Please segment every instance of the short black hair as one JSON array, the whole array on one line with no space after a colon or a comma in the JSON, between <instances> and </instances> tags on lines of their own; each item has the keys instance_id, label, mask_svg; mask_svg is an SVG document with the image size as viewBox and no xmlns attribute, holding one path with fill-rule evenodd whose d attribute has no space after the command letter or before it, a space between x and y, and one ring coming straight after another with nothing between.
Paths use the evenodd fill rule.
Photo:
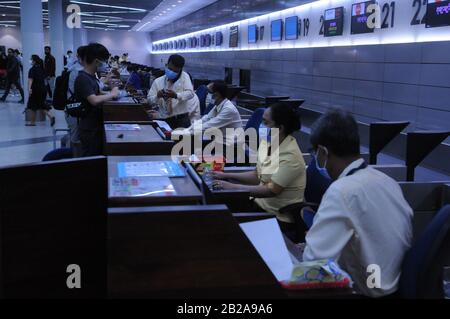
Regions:
<instances>
[{"instance_id":1,"label":"short black hair","mask_svg":"<svg viewBox=\"0 0 450 319\"><path fill-rule=\"evenodd\" d=\"M168 60L168 64L171 63L176 67L181 68L183 68L185 64L185 60L183 56L176 54L172 55L171 55Z\"/></svg>"},{"instance_id":2,"label":"short black hair","mask_svg":"<svg viewBox=\"0 0 450 319\"><path fill-rule=\"evenodd\" d=\"M67 53L67 54L72 53L74 52L72 50L68 50Z\"/></svg>"},{"instance_id":3,"label":"short black hair","mask_svg":"<svg viewBox=\"0 0 450 319\"><path fill-rule=\"evenodd\" d=\"M83 61L84 61L86 54L86 46L80 46L79 48L78 46L77 52L77 56Z\"/></svg>"},{"instance_id":4,"label":"short black hair","mask_svg":"<svg viewBox=\"0 0 450 319\"><path fill-rule=\"evenodd\" d=\"M294 132L300 130L301 126L301 122L298 107L294 107L280 103L275 103L270 106L272 120L274 121L275 125L284 127L286 136Z\"/></svg>"},{"instance_id":5,"label":"short black hair","mask_svg":"<svg viewBox=\"0 0 450 319\"><path fill-rule=\"evenodd\" d=\"M49 49L51 52L51 47L50 46L46 46L45 45L44 50L47 49Z\"/></svg>"},{"instance_id":6,"label":"short black hair","mask_svg":"<svg viewBox=\"0 0 450 319\"><path fill-rule=\"evenodd\" d=\"M341 157L360 155L360 139L357 122L351 114L340 109L333 108L325 113L312 125L311 129L310 142L316 150L319 144L325 147L335 155Z\"/></svg>"},{"instance_id":7,"label":"short black hair","mask_svg":"<svg viewBox=\"0 0 450 319\"><path fill-rule=\"evenodd\" d=\"M96 43L90 43L90 44L86 46L85 53L85 61L88 65L89 64L93 63L96 59L103 61L107 61L109 58L110 54L108 50L102 44Z\"/></svg>"},{"instance_id":8,"label":"short black hair","mask_svg":"<svg viewBox=\"0 0 450 319\"><path fill-rule=\"evenodd\" d=\"M228 89L228 85L224 82L226 81L218 80L217 80L212 82L213 83L212 90L214 93L218 93L220 94L222 98L227 98Z\"/></svg>"}]
</instances>

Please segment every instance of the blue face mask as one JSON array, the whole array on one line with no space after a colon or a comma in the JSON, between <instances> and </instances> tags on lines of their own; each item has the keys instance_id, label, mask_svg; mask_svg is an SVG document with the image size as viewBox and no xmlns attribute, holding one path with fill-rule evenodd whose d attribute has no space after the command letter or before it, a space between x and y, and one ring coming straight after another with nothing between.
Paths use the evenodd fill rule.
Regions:
<instances>
[{"instance_id":1,"label":"blue face mask","mask_svg":"<svg viewBox=\"0 0 450 319\"><path fill-rule=\"evenodd\" d=\"M265 140L268 142L272 141L271 140L271 128L268 127L263 123L262 122L259 128L259 136L260 140Z\"/></svg>"},{"instance_id":2,"label":"blue face mask","mask_svg":"<svg viewBox=\"0 0 450 319\"><path fill-rule=\"evenodd\" d=\"M325 161L324 167L320 167L317 154L314 155L316 167L319 172L324 178L331 179L330 175L329 174L327 169L326 168L327 161Z\"/></svg>"},{"instance_id":3,"label":"blue face mask","mask_svg":"<svg viewBox=\"0 0 450 319\"><path fill-rule=\"evenodd\" d=\"M165 74L168 79L170 80L174 80L178 77L178 73L177 73L173 71L168 68L165 69Z\"/></svg>"}]
</instances>

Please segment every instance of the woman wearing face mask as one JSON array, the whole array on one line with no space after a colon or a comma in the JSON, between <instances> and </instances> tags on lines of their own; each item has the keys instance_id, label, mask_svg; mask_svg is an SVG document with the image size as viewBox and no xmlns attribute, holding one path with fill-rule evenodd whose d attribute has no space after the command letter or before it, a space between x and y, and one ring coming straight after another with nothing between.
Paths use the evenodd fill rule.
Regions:
<instances>
[{"instance_id":1,"label":"woman wearing face mask","mask_svg":"<svg viewBox=\"0 0 450 319\"><path fill-rule=\"evenodd\" d=\"M300 122L297 110L281 104L274 104L266 110L263 116L263 124L260 130L260 146L258 152L258 160L256 170L242 173L215 173L214 187L218 189L241 190L249 192L252 198L251 211L265 211L276 216L282 232L294 242L298 242L297 230L292 217L279 213L280 209L292 204L303 202L306 182L306 167L302 153L295 138L291 134L300 129Z\"/></svg>"},{"instance_id":2,"label":"woman wearing face mask","mask_svg":"<svg viewBox=\"0 0 450 319\"><path fill-rule=\"evenodd\" d=\"M31 62L32 68L29 70L28 79L29 97L27 107L28 110L31 110L31 121L26 123L26 126L36 126L35 122L36 116L36 111L43 110L50 120L52 127L55 123L55 117L50 114L50 108L46 106L46 94L45 73L43 67L43 62L38 55L32 55L30 63Z\"/></svg>"},{"instance_id":3,"label":"woman wearing face mask","mask_svg":"<svg viewBox=\"0 0 450 319\"><path fill-rule=\"evenodd\" d=\"M92 43L85 47L84 52L84 69L80 71L74 85L75 93L75 98L84 105L86 112L85 116L81 117L79 123L79 134L81 145L81 157L102 155L103 139L103 122L102 105L106 102L118 98L120 92L117 87L113 88L108 94L101 94L100 90L99 83L96 77L96 73L107 72L107 62L110 55L108 51L103 45L96 43Z\"/></svg>"}]
</instances>

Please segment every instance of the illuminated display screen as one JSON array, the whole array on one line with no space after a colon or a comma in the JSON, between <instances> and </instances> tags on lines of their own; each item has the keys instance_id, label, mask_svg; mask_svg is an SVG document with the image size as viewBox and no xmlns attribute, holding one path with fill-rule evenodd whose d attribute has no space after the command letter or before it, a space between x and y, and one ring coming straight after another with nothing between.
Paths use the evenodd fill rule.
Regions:
<instances>
[{"instance_id":1,"label":"illuminated display screen","mask_svg":"<svg viewBox=\"0 0 450 319\"><path fill-rule=\"evenodd\" d=\"M294 17L290 17L286 18L285 27L285 39L288 40L294 40L298 39L298 17L296 16L292 16Z\"/></svg>"},{"instance_id":2,"label":"illuminated display screen","mask_svg":"<svg viewBox=\"0 0 450 319\"><path fill-rule=\"evenodd\" d=\"M281 41L283 37L283 22L280 18L280 20L276 20L271 22L271 41Z\"/></svg>"},{"instance_id":3,"label":"illuminated display screen","mask_svg":"<svg viewBox=\"0 0 450 319\"><path fill-rule=\"evenodd\" d=\"M249 25L248 28L248 43L251 44L256 43L258 39L258 31L257 33L258 28L257 25Z\"/></svg>"},{"instance_id":4,"label":"illuminated display screen","mask_svg":"<svg viewBox=\"0 0 450 319\"><path fill-rule=\"evenodd\" d=\"M339 36L343 34L344 16L344 10L343 6L338 8L330 9L325 11L324 18L324 36L326 37Z\"/></svg>"},{"instance_id":5,"label":"illuminated display screen","mask_svg":"<svg viewBox=\"0 0 450 319\"><path fill-rule=\"evenodd\" d=\"M205 37L205 45L206 47L210 47L212 42L212 39L210 34L207 34Z\"/></svg>"},{"instance_id":6,"label":"illuminated display screen","mask_svg":"<svg viewBox=\"0 0 450 319\"><path fill-rule=\"evenodd\" d=\"M222 32L217 32L215 36L216 40L215 38L215 45L217 46L221 46L223 42L223 36Z\"/></svg>"},{"instance_id":7,"label":"illuminated display screen","mask_svg":"<svg viewBox=\"0 0 450 319\"><path fill-rule=\"evenodd\" d=\"M368 24L368 20L369 16L374 12L367 9L371 4L375 4L374 0L371 1L368 1L360 3L354 4L352 5L351 26L351 34L356 34L373 33L375 28L369 28Z\"/></svg>"},{"instance_id":8,"label":"illuminated display screen","mask_svg":"<svg viewBox=\"0 0 450 319\"><path fill-rule=\"evenodd\" d=\"M230 28L230 33L229 46L230 48L234 48L238 47L239 41L239 28L238 26L234 26Z\"/></svg>"},{"instance_id":9,"label":"illuminated display screen","mask_svg":"<svg viewBox=\"0 0 450 319\"><path fill-rule=\"evenodd\" d=\"M450 24L450 1L436 0L428 0L426 20L426 28L436 27L449 26Z\"/></svg>"}]
</instances>

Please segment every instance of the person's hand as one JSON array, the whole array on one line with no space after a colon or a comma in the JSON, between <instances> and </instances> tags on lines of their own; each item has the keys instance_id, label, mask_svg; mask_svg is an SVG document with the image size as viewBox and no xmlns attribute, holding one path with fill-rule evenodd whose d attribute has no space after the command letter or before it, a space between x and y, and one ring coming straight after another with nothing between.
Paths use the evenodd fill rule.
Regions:
<instances>
[{"instance_id":1,"label":"person's hand","mask_svg":"<svg viewBox=\"0 0 450 319\"><path fill-rule=\"evenodd\" d=\"M150 119L158 119L159 117L159 113L155 111L148 111L147 114L149 115Z\"/></svg>"},{"instance_id":2,"label":"person's hand","mask_svg":"<svg viewBox=\"0 0 450 319\"><path fill-rule=\"evenodd\" d=\"M177 99L178 95L177 97L177 93L171 90L167 90L166 92L166 96L169 98Z\"/></svg>"},{"instance_id":3,"label":"person's hand","mask_svg":"<svg viewBox=\"0 0 450 319\"><path fill-rule=\"evenodd\" d=\"M164 90L160 90L159 92L158 90L157 97L158 98L164 98L165 97L165 93Z\"/></svg>"},{"instance_id":4,"label":"person's hand","mask_svg":"<svg viewBox=\"0 0 450 319\"><path fill-rule=\"evenodd\" d=\"M120 91L118 87L114 87L111 91L111 96L112 94L113 98L117 99L119 97L120 93Z\"/></svg>"},{"instance_id":5,"label":"person's hand","mask_svg":"<svg viewBox=\"0 0 450 319\"><path fill-rule=\"evenodd\" d=\"M218 190L232 190L237 189L237 184L235 184L225 181L219 180L215 180L213 183L213 189Z\"/></svg>"},{"instance_id":6,"label":"person's hand","mask_svg":"<svg viewBox=\"0 0 450 319\"><path fill-rule=\"evenodd\" d=\"M212 173L212 177L216 180L226 180L227 176L226 178L226 173L218 171L213 171Z\"/></svg>"}]
</instances>

